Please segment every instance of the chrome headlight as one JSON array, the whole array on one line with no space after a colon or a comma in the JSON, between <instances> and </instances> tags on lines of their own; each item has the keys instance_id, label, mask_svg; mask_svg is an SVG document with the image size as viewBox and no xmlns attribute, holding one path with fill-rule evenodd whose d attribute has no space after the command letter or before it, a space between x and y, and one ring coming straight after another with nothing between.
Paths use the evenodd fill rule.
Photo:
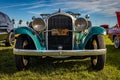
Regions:
<instances>
[{"instance_id":1,"label":"chrome headlight","mask_svg":"<svg viewBox=\"0 0 120 80\"><path fill-rule=\"evenodd\" d=\"M37 31L38 32L39 32L43 31L46 27L45 28L45 23L43 19L39 18L35 18L32 23L32 25L33 29Z\"/></svg>"},{"instance_id":2,"label":"chrome headlight","mask_svg":"<svg viewBox=\"0 0 120 80\"><path fill-rule=\"evenodd\" d=\"M83 18L78 18L75 22L75 27L77 31L84 31L87 27L87 21Z\"/></svg>"}]
</instances>

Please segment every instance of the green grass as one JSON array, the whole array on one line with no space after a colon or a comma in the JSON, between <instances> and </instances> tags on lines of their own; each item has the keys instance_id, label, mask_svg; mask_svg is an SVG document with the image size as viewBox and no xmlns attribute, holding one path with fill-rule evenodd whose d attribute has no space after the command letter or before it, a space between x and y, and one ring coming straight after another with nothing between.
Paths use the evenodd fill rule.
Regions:
<instances>
[{"instance_id":1,"label":"green grass","mask_svg":"<svg viewBox=\"0 0 120 80\"><path fill-rule=\"evenodd\" d=\"M89 68L90 64L90 61L88 59L82 60L53 60L55 61L49 60L44 60L40 61L33 59L32 58L31 67L28 69L30 70L22 71L17 71L15 64L14 57L14 55L12 53L12 47L6 47L3 45L1 45L0 50L0 80L120 80L120 49L115 49L111 41L105 35L105 39L107 50L107 60L104 69L100 71L94 71Z\"/></svg>"}]
</instances>

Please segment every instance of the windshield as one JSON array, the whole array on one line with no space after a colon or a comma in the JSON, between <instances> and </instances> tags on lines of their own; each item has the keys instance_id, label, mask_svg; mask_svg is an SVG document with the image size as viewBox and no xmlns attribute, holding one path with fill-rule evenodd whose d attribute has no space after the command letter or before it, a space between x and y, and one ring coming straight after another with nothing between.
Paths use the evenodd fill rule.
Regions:
<instances>
[{"instance_id":1,"label":"windshield","mask_svg":"<svg viewBox=\"0 0 120 80\"><path fill-rule=\"evenodd\" d=\"M6 22L10 24L11 22L10 18L6 15Z\"/></svg>"}]
</instances>

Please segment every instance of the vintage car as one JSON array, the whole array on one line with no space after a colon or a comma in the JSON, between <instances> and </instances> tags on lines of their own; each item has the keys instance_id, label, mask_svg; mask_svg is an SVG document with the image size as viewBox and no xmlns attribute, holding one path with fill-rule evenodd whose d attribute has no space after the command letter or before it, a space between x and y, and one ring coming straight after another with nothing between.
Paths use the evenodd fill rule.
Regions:
<instances>
[{"instance_id":1,"label":"vintage car","mask_svg":"<svg viewBox=\"0 0 120 80\"><path fill-rule=\"evenodd\" d=\"M105 29L101 27L91 26L91 22L88 20L89 16L90 15L86 15L86 18L84 18L80 17L80 14L68 12L61 12L61 10L58 11L58 12L51 14L41 14L42 18L35 18L32 23L32 28L30 27L20 27L16 29L15 30L15 35L17 35L16 39L15 48L13 49L13 53L15 56L15 60L17 69L20 70L24 70L28 68L31 56L38 56L43 58L47 57L58 58L77 58L82 59L79 57L85 58L89 57L91 58L91 62L92 68L96 70L100 70L104 68L104 66L106 59L106 49L103 36L106 34Z\"/></svg>"},{"instance_id":2,"label":"vintage car","mask_svg":"<svg viewBox=\"0 0 120 80\"><path fill-rule=\"evenodd\" d=\"M109 25L107 24L103 24L99 26L102 27L106 30L106 34L108 34L109 29Z\"/></svg>"},{"instance_id":3,"label":"vintage car","mask_svg":"<svg viewBox=\"0 0 120 80\"><path fill-rule=\"evenodd\" d=\"M0 13L0 42L6 43L4 44L7 46L12 46L14 42L14 36L13 29L14 27L9 17L5 14L1 12Z\"/></svg>"},{"instance_id":4,"label":"vintage car","mask_svg":"<svg viewBox=\"0 0 120 80\"><path fill-rule=\"evenodd\" d=\"M109 29L108 34L111 41L114 42L114 47L116 48L120 48L120 12L116 12L117 20L118 20L118 24L116 24L113 28Z\"/></svg>"}]
</instances>

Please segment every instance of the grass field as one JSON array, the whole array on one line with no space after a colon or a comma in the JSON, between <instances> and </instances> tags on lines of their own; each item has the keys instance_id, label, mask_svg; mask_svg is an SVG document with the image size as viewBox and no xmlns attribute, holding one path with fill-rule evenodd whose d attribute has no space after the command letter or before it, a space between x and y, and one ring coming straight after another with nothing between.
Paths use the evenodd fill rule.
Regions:
<instances>
[{"instance_id":1,"label":"grass field","mask_svg":"<svg viewBox=\"0 0 120 80\"><path fill-rule=\"evenodd\" d=\"M29 69L30 70L22 71L17 71L15 64L14 57L14 55L12 53L12 47L6 47L3 45L0 46L0 80L120 80L120 49L115 49L111 41L105 35L105 39L107 50L107 60L104 69L100 71L94 71L89 68L90 64L90 63L89 59L81 60L56 60L52 61L48 60L39 61L35 59L32 59L31 66Z\"/></svg>"}]
</instances>

